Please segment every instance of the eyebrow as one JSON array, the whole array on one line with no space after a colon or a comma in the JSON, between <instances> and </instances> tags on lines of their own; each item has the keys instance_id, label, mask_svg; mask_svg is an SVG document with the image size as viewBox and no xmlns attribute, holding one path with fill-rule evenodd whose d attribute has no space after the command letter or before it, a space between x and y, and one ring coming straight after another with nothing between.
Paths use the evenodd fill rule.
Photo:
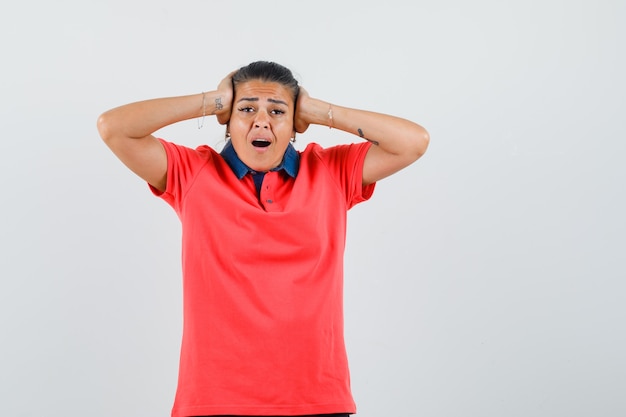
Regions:
<instances>
[{"instance_id":1,"label":"eyebrow","mask_svg":"<svg viewBox=\"0 0 626 417\"><path fill-rule=\"evenodd\" d=\"M267 101L273 103L278 104L282 104L286 106L288 106L288 103L284 102L286 101L276 99L268 98ZM245 101L251 101L255 102L259 101L259 98L257 97L242 97L242 98L238 100L238 102Z\"/></svg>"}]
</instances>

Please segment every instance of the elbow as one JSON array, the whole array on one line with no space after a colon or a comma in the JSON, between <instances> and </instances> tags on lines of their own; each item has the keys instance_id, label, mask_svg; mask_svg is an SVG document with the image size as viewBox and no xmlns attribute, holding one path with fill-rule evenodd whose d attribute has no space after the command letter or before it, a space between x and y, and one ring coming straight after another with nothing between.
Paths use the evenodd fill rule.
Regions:
<instances>
[{"instance_id":1,"label":"elbow","mask_svg":"<svg viewBox=\"0 0 626 417\"><path fill-rule=\"evenodd\" d=\"M110 124L108 118L107 113L103 113L98 117L96 125L99 134L102 140L106 142L110 137L111 136L110 131Z\"/></svg>"},{"instance_id":2,"label":"elbow","mask_svg":"<svg viewBox=\"0 0 626 417\"><path fill-rule=\"evenodd\" d=\"M98 117L96 125L99 134L102 139L108 146L112 140L115 136L116 131L110 112L105 112Z\"/></svg>"},{"instance_id":3,"label":"elbow","mask_svg":"<svg viewBox=\"0 0 626 417\"><path fill-rule=\"evenodd\" d=\"M430 140L430 136L427 130L420 126L417 132L412 136L411 147L410 146L411 151L410 153L413 158L413 162L417 160L422 157L425 153L428 147Z\"/></svg>"}]
</instances>

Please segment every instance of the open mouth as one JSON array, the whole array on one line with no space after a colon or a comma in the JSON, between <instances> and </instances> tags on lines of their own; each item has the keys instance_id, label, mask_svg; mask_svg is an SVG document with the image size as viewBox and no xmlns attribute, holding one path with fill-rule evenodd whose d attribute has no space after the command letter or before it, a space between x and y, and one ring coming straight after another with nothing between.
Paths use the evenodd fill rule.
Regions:
<instances>
[{"instance_id":1,"label":"open mouth","mask_svg":"<svg viewBox=\"0 0 626 417\"><path fill-rule=\"evenodd\" d=\"M252 145L255 147L264 148L269 146L270 145L270 141L263 139L256 139L252 141Z\"/></svg>"}]
</instances>

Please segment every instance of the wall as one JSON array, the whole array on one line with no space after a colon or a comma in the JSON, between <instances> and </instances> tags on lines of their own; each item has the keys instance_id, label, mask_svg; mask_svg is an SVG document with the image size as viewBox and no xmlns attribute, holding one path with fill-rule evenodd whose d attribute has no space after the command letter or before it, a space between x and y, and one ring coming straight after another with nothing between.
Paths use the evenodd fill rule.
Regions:
<instances>
[{"instance_id":1,"label":"wall","mask_svg":"<svg viewBox=\"0 0 626 417\"><path fill-rule=\"evenodd\" d=\"M431 134L431 147L420 161L395 176L379 182L374 199L351 210L346 263L346 333L359 416L617 416L626 414L625 263L625 121L624 2L499 1L321 1L309 2L119 1L14 2L4 6L0 21L2 47L0 173L3 178L0 273L0 378L1 414L15 416L168 416L175 388L181 325L179 224L175 214L113 156L97 136L96 116L111 107L146 98L196 93L212 89L231 70L258 59L275 60L291 68L311 95L338 104L399 115L423 124ZM224 129L211 119L199 130L194 119L163 130L163 137L191 146L206 142L219 148ZM359 139L315 126L297 139L300 149L310 140L328 145Z\"/></svg>"}]
</instances>

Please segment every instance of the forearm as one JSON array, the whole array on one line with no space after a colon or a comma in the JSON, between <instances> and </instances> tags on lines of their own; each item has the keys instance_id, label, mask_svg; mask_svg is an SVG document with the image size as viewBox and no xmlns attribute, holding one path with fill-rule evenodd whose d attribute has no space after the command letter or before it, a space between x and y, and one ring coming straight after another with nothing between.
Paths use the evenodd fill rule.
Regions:
<instances>
[{"instance_id":1,"label":"forearm","mask_svg":"<svg viewBox=\"0 0 626 417\"><path fill-rule=\"evenodd\" d=\"M223 97L216 91L201 94L153 99L128 104L110 110L101 115L98 121L98 126L101 136L106 140L116 138L145 138L163 127L188 119L214 114L223 108Z\"/></svg>"},{"instance_id":2,"label":"forearm","mask_svg":"<svg viewBox=\"0 0 626 417\"><path fill-rule=\"evenodd\" d=\"M330 109L332 117L332 127L351 133L371 142L386 152L397 155L413 150L421 155L426 150L427 142L427 134L424 128L417 124L408 120L390 115L332 105Z\"/></svg>"},{"instance_id":3,"label":"forearm","mask_svg":"<svg viewBox=\"0 0 626 417\"><path fill-rule=\"evenodd\" d=\"M308 104L306 117L311 124L323 125L351 133L371 142L385 152L395 155L405 154L411 151L419 156L425 152L428 144L428 134L422 126L408 120L390 115L340 106L312 98Z\"/></svg>"}]
</instances>

